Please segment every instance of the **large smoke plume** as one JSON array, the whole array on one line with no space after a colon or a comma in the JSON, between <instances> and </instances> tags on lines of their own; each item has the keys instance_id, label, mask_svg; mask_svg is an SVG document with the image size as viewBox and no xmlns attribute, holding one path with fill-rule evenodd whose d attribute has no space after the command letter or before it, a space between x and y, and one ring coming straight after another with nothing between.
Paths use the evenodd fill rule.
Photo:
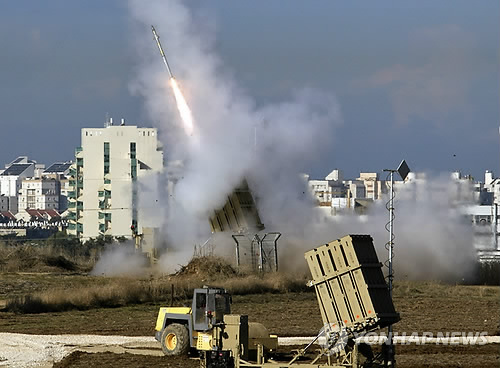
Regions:
<instances>
[{"instance_id":1,"label":"large smoke plume","mask_svg":"<svg viewBox=\"0 0 500 368\"><path fill-rule=\"evenodd\" d=\"M299 173L308 171L314 162L323 157L323 149L334 143L336 126L342 122L335 97L323 91L306 89L291 92L289 100L265 105L257 105L253 98L241 88L214 51L214 24L201 14L195 14L178 0L146 2L131 0L129 4L138 58L137 72L131 85L132 91L144 98L147 115L159 129L168 162L183 162L178 170L174 201L171 197L157 209L164 218L169 244L182 258L170 252L165 264L174 267L192 254L193 244L203 242L210 234L207 219L214 209L222 206L231 191L246 177L258 201L259 211L267 231L276 230L284 233L280 241L282 266L292 268L305 266L301 251L350 233L368 233L374 236L382 262L387 257L382 245L388 240L384 228L387 217L383 203L376 204L369 215L364 217L350 216L327 218L314 208L314 203ZM472 241L460 219L453 215L446 200L438 200L421 197L407 200L400 198L396 222L398 275L417 278L458 278L465 264L470 264ZM168 82L168 77L152 39L150 28L152 24L156 27L175 75L192 111L195 135L188 137L184 133Z\"/></svg>"},{"instance_id":2,"label":"large smoke plume","mask_svg":"<svg viewBox=\"0 0 500 368\"><path fill-rule=\"evenodd\" d=\"M168 203L166 227L170 243L176 249L187 248L190 254L193 243L200 243L209 235L207 219L214 209L222 206L230 192L246 177L254 186L261 203L268 203L279 212L304 211L304 206L297 204L305 201L303 184L298 173L304 171L332 141L335 126L339 121L338 105L333 97L327 93L311 90L293 91L288 101L258 107L253 99L237 85L213 50L212 29L203 29L202 23L179 1L153 1L146 4L140 1L130 1L130 8L134 21L137 47L141 58L132 90L144 97L147 112L161 131L166 156L170 162L178 160L184 162L175 189L175 200ZM193 138L184 135L167 81L168 77L152 41L150 29L151 23L156 26L177 79L192 111L195 124ZM254 139L257 129L257 145Z\"/></svg>"}]
</instances>

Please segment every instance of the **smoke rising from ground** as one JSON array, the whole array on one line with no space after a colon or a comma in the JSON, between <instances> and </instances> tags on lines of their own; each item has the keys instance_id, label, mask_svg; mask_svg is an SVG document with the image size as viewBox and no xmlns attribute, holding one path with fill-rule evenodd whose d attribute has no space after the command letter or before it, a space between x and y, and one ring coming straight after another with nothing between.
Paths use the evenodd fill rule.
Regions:
<instances>
[{"instance_id":1,"label":"smoke rising from ground","mask_svg":"<svg viewBox=\"0 0 500 368\"><path fill-rule=\"evenodd\" d=\"M176 251L187 249L190 257L194 243L202 243L210 234L207 220L214 209L223 206L228 194L246 177L249 181L259 184L255 192L263 202L273 202L270 207L285 211L301 207L302 197L293 198L285 193L298 189L301 195L305 190L299 188L301 181L298 173L304 171L322 152L332 140L335 125L340 121L337 102L330 94L312 90L294 91L289 101L257 107L252 98L236 84L213 50L212 29L201 29L204 25L179 1L151 1L146 6L140 1L129 1L137 37L137 47L141 58L132 87L134 92L144 97L147 113L161 131L167 158L171 162L178 159L184 165L176 174L175 199L169 197L166 225L170 243ZM193 113L195 135L191 137L185 136L168 84L168 76L158 53L151 39L150 24L155 25L174 73Z\"/></svg>"},{"instance_id":2,"label":"smoke rising from ground","mask_svg":"<svg viewBox=\"0 0 500 368\"><path fill-rule=\"evenodd\" d=\"M126 275L131 276L143 276L147 274L147 260L142 254L135 252L135 248L132 241L128 241L123 244L109 244L100 256L98 261L91 272L92 275L101 276L122 276Z\"/></svg>"},{"instance_id":3,"label":"smoke rising from ground","mask_svg":"<svg viewBox=\"0 0 500 368\"><path fill-rule=\"evenodd\" d=\"M446 175L422 180L417 180L396 186L394 231L395 235L394 246L394 267L396 279L429 280L438 280L455 282L473 280L476 254L473 244L473 232L470 220L461 215L457 205L470 202L472 195L472 188L465 183L459 183ZM380 263L385 263L389 257L385 245L389 239L389 234L385 229L389 216L386 206L388 195L384 199L375 201L366 214L361 216L349 213L337 216L324 215L317 207L313 220L305 222L299 231L292 228L285 230L294 235L291 240L290 248L295 251L280 253L285 262L295 268L305 267L302 257L295 256L317 245L328 242L348 234L369 234L373 237Z\"/></svg>"},{"instance_id":4,"label":"smoke rising from ground","mask_svg":"<svg viewBox=\"0 0 500 368\"><path fill-rule=\"evenodd\" d=\"M230 192L246 178L258 202L259 212L267 230L283 232L280 242L281 267L293 270L305 267L302 251L351 233L367 233L373 235L381 262L386 260L385 244L388 236L384 229L388 216L382 200L375 204L368 215L327 217L317 209L299 173L306 172L313 162L323 158L323 149L335 142L335 129L341 122L339 107L334 97L322 91L307 89L292 91L288 101L259 106L237 83L214 52L213 23L202 15L193 13L178 0L145 2L133 0L129 3L139 62L131 88L133 92L143 97L148 116L159 129L165 150L165 157L172 164L167 170L169 178L176 180L175 194L169 193L156 211L165 218L165 230L168 235L169 253L159 263L169 270L192 257L194 244L201 244L211 235L207 219L214 209L222 206ZM396 208L396 277L459 279L473 260L472 233L450 206L448 194L442 190L442 179L401 189ZM168 84L168 75L152 40L151 25L155 25L173 72L193 114L195 134L191 137L186 136ZM224 249L229 253L232 241L219 241ZM404 196L406 189L420 194ZM430 197L438 188L442 196Z\"/></svg>"}]
</instances>

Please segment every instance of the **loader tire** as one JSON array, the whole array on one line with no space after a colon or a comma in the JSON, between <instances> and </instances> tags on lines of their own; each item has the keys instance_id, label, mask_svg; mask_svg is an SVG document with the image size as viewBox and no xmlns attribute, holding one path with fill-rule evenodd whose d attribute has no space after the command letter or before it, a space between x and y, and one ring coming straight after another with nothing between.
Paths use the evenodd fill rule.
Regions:
<instances>
[{"instance_id":1,"label":"loader tire","mask_svg":"<svg viewBox=\"0 0 500 368\"><path fill-rule=\"evenodd\" d=\"M174 356L187 354L189 350L190 346L189 338L189 334L188 330L186 326L181 324L174 323L167 326L163 331L161 337L161 344L163 353L168 356Z\"/></svg>"}]
</instances>

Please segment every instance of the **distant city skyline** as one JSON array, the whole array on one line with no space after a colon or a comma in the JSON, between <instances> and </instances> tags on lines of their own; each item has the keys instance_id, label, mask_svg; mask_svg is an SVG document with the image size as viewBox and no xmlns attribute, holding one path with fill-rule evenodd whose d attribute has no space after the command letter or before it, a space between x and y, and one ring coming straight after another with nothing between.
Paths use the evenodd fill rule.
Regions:
<instances>
[{"instance_id":1,"label":"distant city skyline","mask_svg":"<svg viewBox=\"0 0 500 368\"><path fill-rule=\"evenodd\" d=\"M377 172L397 166L404 157L413 171L449 172L457 170L481 180L486 169L500 175L499 50L500 3L492 0L477 2L454 0L395 3L383 0L368 4L321 1L312 4L289 0L285 9L281 3L256 2L248 3L189 2L191 8L205 28L213 29L214 46L224 68L258 103L283 100L295 89L303 87L318 88L334 94L339 101L343 124L336 129L335 143L310 171L311 177L322 178L335 168L343 169L346 177L355 177L360 171ZM3 50L0 62L0 124L1 130L0 159L3 165L22 155L46 164L73 159L74 148L79 145L81 128L103 126L107 114L117 120L123 117L132 125L151 127L156 123L148 119L141 98L131 94L129 86L138 65L127 3L119 0L107 1L66 2L61 0L4 2L0 16L0 46ZM157 27L168 53L168 34L161 34L161 23ZM174 73L181 60L169 54Z\"/></svg>"}]
</instances>

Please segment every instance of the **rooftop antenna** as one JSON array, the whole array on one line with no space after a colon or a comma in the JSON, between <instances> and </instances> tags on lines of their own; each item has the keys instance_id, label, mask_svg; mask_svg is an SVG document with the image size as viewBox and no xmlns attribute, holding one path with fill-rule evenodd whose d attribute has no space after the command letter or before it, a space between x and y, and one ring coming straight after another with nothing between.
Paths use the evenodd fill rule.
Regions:
<instances>
[{"instance_id":1,"label":"rooftop antenna","mask_svg":"<svg viewBox=\"0 0 500 368\"><path fill-rule=\"evenodd\" d=\"M410 172L410 170L405 160L402 160L397 169L384 169L383 171L389 173L390 181L390 198L386 205L386 207L389 212L389 221L385 227L389 234L389 240L385 246L388 251L388 259L387 263L388 269L388 286L391 299L392 297L394 275L393 268L394 233L394 221L395 217L394 212L394 199L395 195L394 188L394 173L397 172L404 182ZM388 336L386 346L386 354L385 358L386 362L386 366L394 366L395 355L392 330L392 324L388 328Z\"/></svg>"}]
</instances>

